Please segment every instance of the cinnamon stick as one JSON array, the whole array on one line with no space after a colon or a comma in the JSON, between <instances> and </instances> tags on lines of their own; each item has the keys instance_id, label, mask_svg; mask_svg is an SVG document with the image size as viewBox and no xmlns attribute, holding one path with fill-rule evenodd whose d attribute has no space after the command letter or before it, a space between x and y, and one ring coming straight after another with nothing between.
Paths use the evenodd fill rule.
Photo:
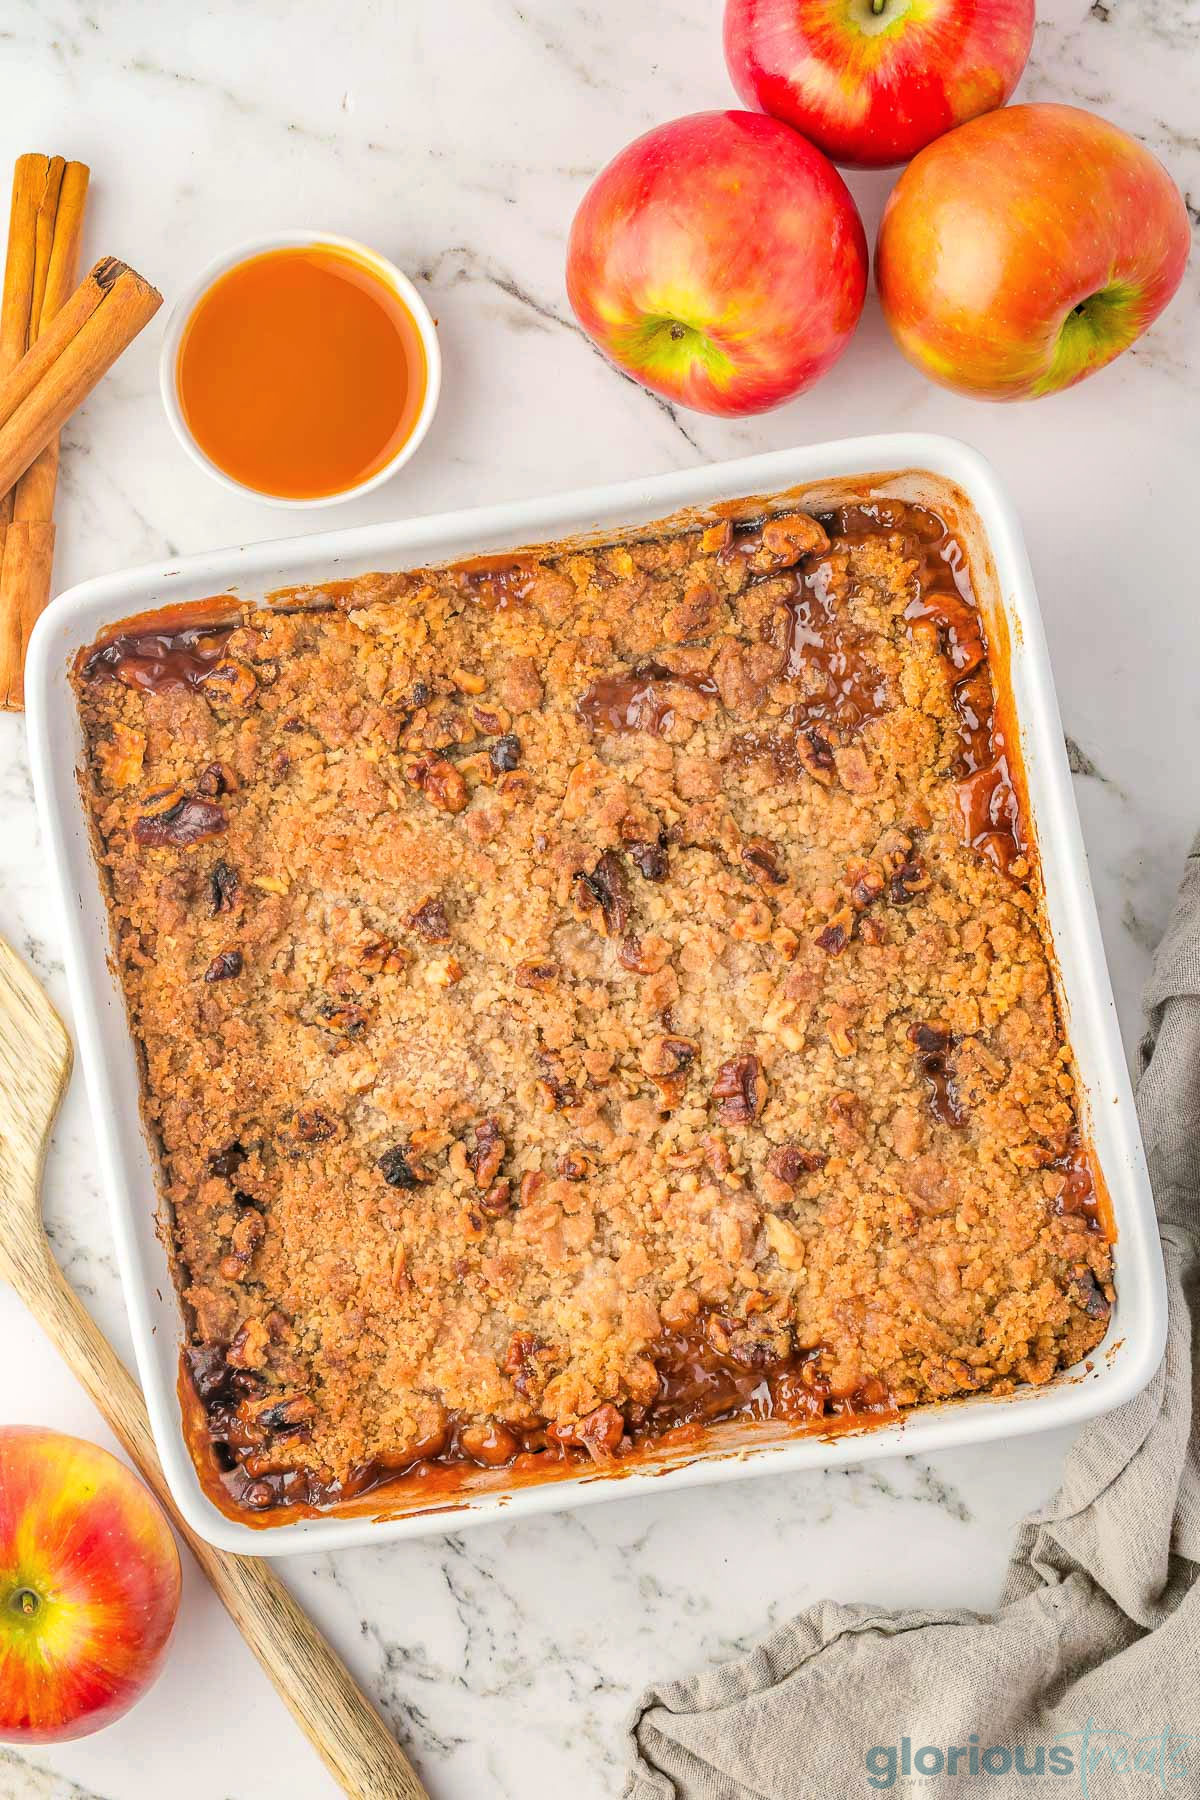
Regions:
<instances>
[{"instance_id":1,"label":"cinnamon stick","mask_svg":"<svg viewBox=\"0 0 1200 1800\"><path fill-rule=\"evenodd\" d=\"M161 306L161 295L146 280L118 259L106 258L99 261L0 386L0 493L13 485Z\"/></svg>"},{"instance_id":2,"label":"cinnamon stick","mask_svg":"<svg viewBox=\"0 0 1200 1800\"><path fill-rule=\"evenodd\" d=\"M40 303L36 280L29 332L29 343L38 342L76 287L85 203L90 173L86 165L72 162L64 168ZM42 522L52 520L58 468L58 439L56 435L17 483L14 491L13 518Z\"/></svg>"},{"instance_id":3,"label":"cinnamon stick","mask_svg":"<svg viewBox=\"0 0 1200 1800\"><path fill-rule=\"evenodd\" d=\"M74 288L89 175L86 165L29 154L16 162L0 315L0 708L23 706L23 665L29 632L50 597L54 543L53 507L57 482L60 428L158 308L162 298L144 279L116 259L103 259L78 288Z\"/></svg>"},{"instance_id":4,"label":"cinnamon stick","mask_svg":"<svg viewBox=\"0 0 1200 1800\"><path fill-rule=\"evenodd\" d=\"M24 355L30 343L36 293L44 294L49 256L52 250L53 230L65 167L64 159L32 153L21 156L15 164L2 298L0 302L0 380L7 376ZM0 527L13 517L14 498L6 489L0 497ZM39 272L39 252L43 263Z\"/></svg>"},{"instance_id":5,"label":"cinnamon stick","mask_svg":"<svg viewBox=\"0 0 1200 1800\"><path fill-rule=\"evenodd\" d=\"M52 521L14 520L3 529L3 561L0 570L0 684L0 706L7 710L24 710L24 663L30 635L49 599L56 529Z\"/></svg>"},{"instance_id":6,"label":"cinnamon stick","mask_svg":"<svg viewBox=\"0 0 1200 1800\"><path fill-rule=\"evenodd\" d=\"M0 303L0 380L6 379L65 303L75 284L89 174L87 165L31 154L19 158L15 168L3 297ZM29 633L50 598L55 534L52 519L58 467L58 441L56 433L13 489L4 488L0 501L0 707L19 708L23 705L23 668Z\"/></svg>"},{"instance_id":7,"label":"cinnamon stick","mask_svg":"<svg viewBox=\"0 0 1200 1800\"><path fill-rule=\"evenodd\" d=\"M55 239L57 216L66 165L63 158L51 158L45 187L35 220L34 275L29 314L28 342L32 342L35 338L44 300L51 256Z\"/></svg>"}]
</instances>

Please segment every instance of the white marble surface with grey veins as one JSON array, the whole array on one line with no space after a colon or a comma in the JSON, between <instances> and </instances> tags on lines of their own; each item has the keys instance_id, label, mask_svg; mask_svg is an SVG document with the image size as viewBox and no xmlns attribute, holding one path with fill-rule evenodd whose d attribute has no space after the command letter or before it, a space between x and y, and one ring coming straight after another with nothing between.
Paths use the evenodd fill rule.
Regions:
<instances>
[{"instance_id":1,"label":"white marble surface with grey veins","mask_svg":"<svg viewBox=\"0 0 1200 1800\"><path fill-rule=\"evenodd\" d=\"M764 419L732 424L671 410L611 370L573 327L563 291L564 236L588 177L631 136L673 114L734 103L720 53L720 0L352 0L336 9L314 0L1 0L0 167L31 147L86 159L95 172L87 251L123 255L172 296L210 259L236 241L283 226L317 226L372 241L415 277L438 319L446 368L443 404L424 448L397 480L365 500L304 521L314 529L517 497L861 432L911 427L953 433L982 448L1017 501L1037 572L1108 954L1128 1045L1138 1034L1138 993L1200 810L1200 588L1196 547L1200 466L1200 260L1166 318L1114 368L1063 397L1001 409L956 398L925 383L893 350L872 298L850 353L812 394ZM991 1605L1015 1522L1053 1490L1069 1438L1064 1433L948 1454L630 1501L393 1547L288 1561L283 1573L402 1734L437 1800L597 1800L620 1792L626 1709L644 1682L735 1654L796 1609L820 1598ZM211 1596L189 1570L178 1637L161 1683L122 1724L88 1741L0 1756L0 1797L208 1800L320 1800L336 1791ZM60 514L57 585L166 555L285 533L296 520L228 494L189 463L171 437L156 394L157 320L67 431ZM1019 96L1089 105L1136 134L1168 164L1200 221L1200 18L1190 0L1042 0L1033 57ZM21 720L0 716L0 929L29 957L64 1007L59 931L32 805ZM48 1166L47 1213L66 1272L119 1346L129 1346L79 1081L71 1089ZM0 1291L0 1420L45 1422L107 1441L103 1427L16 1301ZM851 180L872 234L890 175Z\"/></svg>"}]
</instances>

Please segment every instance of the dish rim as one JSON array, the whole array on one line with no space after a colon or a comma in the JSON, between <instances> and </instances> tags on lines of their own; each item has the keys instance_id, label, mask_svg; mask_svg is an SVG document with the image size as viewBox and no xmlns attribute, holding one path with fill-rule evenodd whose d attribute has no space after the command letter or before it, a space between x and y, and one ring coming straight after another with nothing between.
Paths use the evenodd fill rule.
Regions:
<instances>
[{"instance_id":1,"label":"dish rim","mask_svg":"<svg viewBox=\"0 0 1200 1800\"><path fill-rule=\"evenodd\" d=\"M55 600L33 632L27 667L28 726L35 795L63 920L67 982L137 1363L164 1472L181 1513L199 1536L230 1552L271 1556L385 1542L669 1488L919 1453L1073 1424L1122 1403L1146 1384L1166 1342L1165 1286L1154 1209L1088 872L1036 592L1016 513L984 457L958 440L931 434L895 433L835 441L551 496L208 552L103 576L77 585ZM450 1507L436 1494L423 1512L309 1516L264 1528L230 1519L205 1495L183 1433L174 1372L184 1327L174 1289L153 1308L147 1257L144 1172L133 1175L124 1078L111 1067L104 1040L116 1028L133 1050L122 997L111 973L107 921L99 943L86 921L78 838L83 831L96 905L105 910L76 772L80 727L66 672L72 655L108 623L183 597L178 589L198 585L215 595L239 583L249 590L346 578L347 570L449 560L474 553L578 535L621 513L647 520L736 498L857 477L893 477L905 472L925 473L960 488L979 517L1009 629L1012 685L1020 668L1025 697L1013 697L1051 922L1057 981L1076 1055L1083 1021L1088 1030L1090 1142L1111 1195L1119 1295L1107 1337L1086 1364L1042 1388L925 1405L893 1423L702 1452L676 1468L657 1469L652 1455L630 1472L591 1473L489 1493ZM177 1322L169 1357L157 1339L165 1310ZM1101 1159L1096 1135L1110 1147ZM152 1183L155 1216L162 1201Z\"/></svg>"}]
</instances>

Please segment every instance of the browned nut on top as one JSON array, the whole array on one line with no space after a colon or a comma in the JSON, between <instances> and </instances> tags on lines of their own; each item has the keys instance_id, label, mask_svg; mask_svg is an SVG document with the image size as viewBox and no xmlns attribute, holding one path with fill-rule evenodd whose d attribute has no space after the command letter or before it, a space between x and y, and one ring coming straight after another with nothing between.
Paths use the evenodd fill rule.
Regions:
<instances>
[{"instance_id":1,"label":"browned nut on top","mask_svg":"<svg viewBox=\"0 0 1200 1800\"><path fill-rule=\"evenodd\" d=\"M233 911L240 895L240 879L235 868L224 859L217 859L209 872L210 910L213 915Z\"/></svg>"},{"instance_id":2,"label":"browned nut on top","mask_svg":"<svg viewBox=\"0 0 1200 1800\"><path fill-rule=\"evenodd\" d=\"M295 1115L293 1125L296 1138L303 1143L316 1143L330 1140L336 1135L337 1129L335 1122L319 1109L315 1108L299 1109Z\"/></svg>"},{"instance_id":3,"label":"browned nut on top","mask_svg":"<svg viewBox=\"0 0 1200 1800\"><path fill-rule=\"evenodd\" d=\"M409 1145L399 1144L389 1148L378 1160L378 1167L385 1181L389 1186L403 1190L412 1190L430 1178L415 1157Z\"/></svg>"},{"instance_id":4,"label":"browned nut on top","mask_svg":"<svg viewBox=\"0 0 1200 1800\"><path fill-rule=\"evenodd\" d=\"M762 898L750 901L738 914L730 928L733 939L738 942L765 943L773 936L774 916L768 903Z\"/></svg>"},{"instance_id":5,"label":"browned nut on top","mask_svg":"<svg viewBox=\"0 0 1200 1800\"><path fill-rule=\"evenodd\" d=\"M255 673L246 665L231 659L212 666L201 678L201 690L208 700L223 699L233 706L245 706L255 693L258 683Z\"/></svg>"},{"instance_id":6,"label":"browned nut on top","mask_svg":"<svg viewBox=\"0 0 1200 1800\"><path fill-rule=\"evenodd\" d=\"M504 1369L512 1378L516 1389L526 1398L531 1397L531 1390L544 1384L557 1357L556 1352L535 1334L528 1332L514 1332L509 1340L504 1361Z\"/></svg>"},{"instance_id":7,"label":"browned nut on top","mask_svg":"<svg viewBox=\"0 0 1200 1800\"><path fill-rule=\"evenodd\" d=\"M506 708L490 702L485 706L476 704L471 707L471 717L480 732L488 736L496 736L508 732L511 722L511 716Z\"/></svg>"},{"instance_id":8,"label":"browned nut on top","mask_svg":"<svg viewBox=\"0 0 1200 1800\"><path fill-rule=\"evenodd\" d=\"M142 797L143 818L168 818L177 811L187 797L184 790L176 785L155 790Z\"/></svg>"},{"instance_id":9,"label":"browned nut on top","mask_svg":"<svg viewBox=\"0 0 1200 1800\"><path fill-rule=\"evenodd\" d=\"M492 1184L478 1202L480 1209L489 1216L499 1217L511 1210L512 1202L512 1182L506 1177Z\"/></svg>"},{"instance_id":10,"label":"browned nut on top","mask_svg":"<svg viewBox=\"0 0 1200 1800\"><path fill-rule=\"evenodd\" d=\"M829 954L835 956L840 956L846 947L850 935L845 926L839 922L831 922L821 929L815 936L816 945Z\"/></svg>"},{"instance_id":11,"label":"browned nut on top","mask_svg":"<svg viewBox=\"0 0 1200 1800\"><path fill-rule=\"evenodd\" d=\"M376 935L363 944L358 954L358 961L361 967L369 973L400 973L412 962L412 955L389 938Z\"/></svg>"},{"instance_id":12,"label":"browned nut on top","mask_svg":"<svg viewBox=\"0 0 1200 1800\"><path fill-rule=\"evenodd\" d=\"M665 834L661 832L657 840L632 839L626 843L625 848L644 879L653 882L660 882L666 879L669 868Z\"/></svg>"},{"instance_id":13,"label":"browned nut on top","mask_svg":"<svg viewBox=\"0 0 1200 1800\"><path fill-rule=\"evenodd\" d=\"M663 967L669 953L669 947L662 939L652 940L646 944L636 935L630 934L623 938L618 950L618 960L622 967L639 974L654 974Z\"/></svg>"},{"instance_id":14,"label":"browned nut on top","mask_svg":"<svg viewBox=\"0 0 1200 1800\"><path fill-rule=\"evenodd\" d=\"M766 1167L770 1173L785 1184L794 1185L803 1174L819 1172L827 1160L825 1154L808 1150L798 1145L791 1143L778 1146L768 1155Z\"/></svg>"},{"instance_id":15,"label":"browned nut on top","mask_svg":"<svg viewBox=\"0 0 1200 1800\"><path fill-rule=\"evenodd\" d=\"M451 934L444 902L441 898L427 897L406 917L405 924L433 944L450 942Z\"/></svg>"},{"instance_id":16,"label":"browned nut on top","mask_svg":"<svg viewBox=\"0 0 1200 1800\"><path fill-rule=\"evenodd\" d=\"M208 764L202 771L197 780L198 793L208 798L218 798L227 793L231 793L237 791L238 783L234 772L228 763L215 761Z\"/></svg>"},{"instance_id":17,"label":"browned nut on top","mask_svg":"<svg viewBox=\"0 0 1200 1800\"><path fill-rule=\"evenodd\" d=\"M846 878L850 888L851 901L856 910L862 910L871 905L881 897L886 885L884 871L877 862L861 862L852 865L848 870Z\"/></svg>"},{"instance_id":18,"label":"browned nut on top","mask_svg":"<svg viewBox=\"0 0 1200 1800\"><path fill-rule=\"evenodd\" d=\"M699 1046L695 1041L677 1036L664 1035L652 1039L642 1051L640 1059L642 1069L653 1079L659 1090L661 1108L670 1111L681 1102L686 1088L688 1070L698 1054Z\"/></svg>"},{"instance_id":19,"label":"browned nut on top","mask_svg":"<svg viewBox=\"0 0 1200 1800\"><path fill-rule=\"evenodd\" d=\"M482 1190L490 1187L498 1174L506 1152L506 1144L498 1121L493 1118L485 1118L478 1123L475 1129L475 1148L468 1156L468 1162L474 1174L476 1186Z\"/></svg>"},{"instance_id":20,"label":"browned nut on top","mask_svg":"<svg viewBox=\"0 0 1200 1800\"><path fill-rule=\"evenodd\" d=\"M706 637L720 624L723 607L723 601L714 584L702 576L691 580L685 589L681 603L667 612L663 620L663 634L667 642L677 644Z\"/></svg>"},{"instance_id":21,"label":"browned nut on top","mask_svg":"<svg viewBox=\"0 0 1200 1800\"><path fill-rule=\"evenodd\" d=\"M528 799L533 792L533 780L528 772L518 768L501 776L498 786L498 791L501 796L518 804Z\"/></svg>"},{"instance_id":22,"label":"browned nut on top","mask_svg":"<svg viewBox=\"0 0 1200 1800\"><path fill-rule=\"evenodd\" d=\"M796 734L795 747L798 758L808 774L822 785L832 786L836 771L836 760L830 740L815 726L802 727Z\"/></svg>"},{"instance_id":23,"label":"browned nut on top","mask_svg":"<svg viewBox=\"0 0 1200 1800\"><path fill-rule=\"evenodd\" d=\"M852 1149L863 1139L865 1128L865 1110L859 1097L851 1090L842 1090L832 1096L827 1104L827 1112L834 1134L843 1149Z\"/></svg>"},{"instance_id":24,"label":"browned nut on top","mask_svg":"<svg viewBox=\"0 0 1200 1800\"><path fill-rule=\"evenodd\" d=\"M727 1175L732 1167L732 1159L727 1141L717 1133L709 1133L702 1141L704 1160L711 1171L720 1178Z\"/></svg>"},{"instance_id":25,"label":"browned nut on top","mask_svg":"<svg viewBox=\"0 0 1200 1800\"><path fill-rule=\"evenodd\" d=\"M254 1256L266 1237L266 1223L261 1213L254 1207L242 1207L231 1234L231 1253L221 1259L220 1272L225 1279L236 1282L244 1280Z\"/></svg>"},{"instance_id":26,"label":"browned nut on top","mask_svg":"<svg viewBox=\"0 0 1200 1800\"><path fill-rule=\"evenodd\" d=\"M244 965L242 952L236 948L219 953L205 969L204 981L210 984L234 978L242 974Z\"/></svg>"},{"instance_id":27,"label":"browned nut on top","mask_svg":"<svg viewBox=\"0 0 1200 1800\"><path fill-rule=\"evenodd\" d=\"M693 1061L698 1053L699 1045L693 1040L679 1036L663 1035L650 1040L641 1052L640 1061L643 1071L652 1076L676 1074L687 1068Z\"/></svg>"},{"instance_id":28,"label":"browned nut on top","mask_svg":"<svg viewBox=\"0 0 1200 1800\"><path fill-rule=\"evenodd\" d=\"M498 774L508 773L516 769L521 759L521 746L519 738L510 732L498 737L489 752L489 760L494 771Z\"/></svg>"},{"instance_id":29,"label":"browned nut on top","mask_svg":"<svg viewBox=\"0 0 1200 1800\"><path fill-rule=\"evenodd\" d=\"M630 917L630 898L627 878L621 861L614 851L608 850L603 853L591 874L581 872L575 877L576 900L580 914L605 936L621 936Z\"/></svg>"},{"instance_id":30,"label":"browned nut on top","mask_svg":"<svg viewBox=\"0 0 1200 1800\"><path fill-rule=\"evenodd\" d=\"M552 1112L573 1108L579 1104L579 1098L574 1083L564 1078L552 1076L537 1081L536 1086L539 1097L546 1110Z\"/></svg>"},{"instance_id":31,"label":"browned nut on top","mask_svg":"<svg viewBox=\"0 0 1200 1800\"><path fill-rule=\"evenodd\" d=\"M236 1330L225 1353L225 1360L231 1367L239 1369L260 1368L266 1359L270 1339L266 1326L258 1318L251 1318L242 1322Z\"/></svg>"},{"instance_id":32,"label":"browned nut on top","mask_svg":"<svg viewBox=\"0 0 1200 1800\"><path fill-rule=\"evenodd\" d=\"M276 1438L290 1436L306 1430L316 1416L316 1404L309 1395L300 1393L266 1395L246 1403L246 1410L256 1424Z\"/></svg>"},{"instance_id":33,"label":"browned nut on top","mask_svg":"<svg viewBox=\"0 0 1200 1800\"><path fill-rule=\"evenodd\" d=\"M340 1005L332 1001L327 1001L320 1007L321 1024L340 1041L340 1049L348 1048L351 1041L360 1036L365 1031L368 1021L368 1013L363 1007L352 1004Z\"/></svg>"},{"instance_id":34,"label":"browned nut on top","mask_svg":"<svg viewBox=\"0 0 1200 1800\"><path fill-rule=\"evenodd\" d=\"M560 975L559 965L554 960L533 958L525 960L515 967L516 986L541 992L548 992L553 989Z\"/></svg>"},{"instance_id":35,"label":"browned nut on top","mask_svg":"<svg viewBox=\"0 0 1200 1800\"><path fill-rule=\"evenodd\" d=\"M456 814L465 808L469 799L465 781L455 766L444 758L428 756L406 766L405 777L411 785L418 788L437 809Z\"/></svg>"},{"instance_id":36,"label":"browned nut on top","mask_svg":"<svg viewBox=\"0 0 1200 1800\"><path fill-rule=\"evenodd\" d=\"M1072 1276L1068 1286L1069 1298L1092 1319L1106 1318L1111 1310L1108 1298L1090 1269L1084 1267Z\"/></svg>"},{"instance_id":37,"label":"browned nut on top","mask_svg":"<svg viewBox=\"0 0 1200 1800\"><path fill-rule=\"evenodd\" d=\"M830 1010L827 1025L827 1033L831 1044L838 1057L847 1057L853 1054L857 1043L857 1036L854 1024L855 1015L843 1005L834 1005Z\"/></svg>"},{"instance_id":38,"label":"browned nut on top","mask_svg":"<svg viewBox=\"0 0 1200 1800\"><path fill-rule=\"evenodd\" d=\"M219 834L227 829L228 821L224 809L210 801L185 795L175 788L162 797L158 807L147 802L148 810L134 822L133 835L136 842L143 847L186 847Z\"/></svg>"},{"instance_id":39,"label":"browned nut on top","mask_svg":"<svg viewBox=\"0 0 1200 1800\"><path fill-rule=\"evenodd\" d=\"M536 1198L538 1194L545 1185L546 1177L540 1170L529 1170L522 1175L518 1195L518 1203L523 1208L529 1206Z\"/></svg>"},{"instance_id":40,"label":"browned nut on top","mask_svg":"<svg viewBox=\"0 0 1200 1800\"><path fill-rule=\"evenodd\" d=\"M843 907L815 935L814 940L817 946L828 954L837 957L843 953L853 934L854 928L854 917L849 907Z\"/></svg>"},{"instance_id":41,"label":"browned nut on top","mask_svg":"<svg viewBox=\"0 0 1200 1800\"><path fill-rule=\"evenodd\" d=\"M917 893L927 890L931 884L931 879L920 857L915 855L902 862L892 875L889 884L889 897L893 905L906 905Z\"/></svg>"},{"instance_id":42,"label":"browned nut on top","mask_svg":"<svg viewBox=\"0 0 1200 1800\"><path fill-rule=\"evenodd\" d=\"M718 1069L711 1096L719 1102L717 1110L718 1119L724 1124L735 1125L750 1123L761 1115L766 1102L767 1084L757 1057L747 1054L726 1062Z\"/></svg>"},{"instance_id":43,"label":"browned nut on top","mask_svg":"<svg viewBox=\"0 0 1200 1800\"><path fill-rule=\"evenodd\" d=\"M765 838L753 838L743 844L740 851L741 860L755 880L766 886L779 886L786 884L786 874L778 867L776 847Z\"/></svg>"}]
</instances>

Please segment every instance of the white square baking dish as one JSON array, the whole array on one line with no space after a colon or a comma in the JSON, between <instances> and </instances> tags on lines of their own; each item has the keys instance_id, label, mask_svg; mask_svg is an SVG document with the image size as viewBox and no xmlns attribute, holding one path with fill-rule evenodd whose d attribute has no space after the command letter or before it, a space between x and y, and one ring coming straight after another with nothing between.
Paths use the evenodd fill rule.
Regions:
<instances>
[{"instance_id":1,"label":"white square baking dish","mask_svg":"<svg viewBox=\"0 0 1200 1800\"><path fill-rule=\"evenodd\" d=\"M27 677L29 740L37 801L62 914L69 991L138 1366L160 1455L178 1506L198 1534L228 1551L272 1555L386 1541L644 1491L917 1453L1075 1423L1131 1397L1160 1361L1165 1337L1165 1292L1155 1216L1093 900L1036 594L1017 518L985 460L959 441L915 433L840 441L554 497L208 553L87 581L61 596L41 619L31 643ZM227 592L264 604L271 591L630 527L747 496L790 495L812 505L869 494L894 494L946 512L967 544L977 595L993 641L1009 645L1009 677L1027 783L1028 817L1040 854L1064 1023L1077 1060L1094 1160L1111 1203L1117 1300L1104 1343L1085 1362L1047 1385L997 1400L983 1396L916 1409L896 1423L796 1436L783 1424L717 1426L706 1444L643 1459L629 1473L582 1473L520 1487L489 1486L448 1508L443 1495L390 1511L385 1489L364 1514L305 1517L267 1529L228 1518L205 1494L185 1443L177 1387L183 1323L156 1223L158 1203L153 1157L141 1124L137 1059L109 955L109 927L78 782L81 731L67 672L76 653L119 618Z\"/></svg>"}]
</instances>

